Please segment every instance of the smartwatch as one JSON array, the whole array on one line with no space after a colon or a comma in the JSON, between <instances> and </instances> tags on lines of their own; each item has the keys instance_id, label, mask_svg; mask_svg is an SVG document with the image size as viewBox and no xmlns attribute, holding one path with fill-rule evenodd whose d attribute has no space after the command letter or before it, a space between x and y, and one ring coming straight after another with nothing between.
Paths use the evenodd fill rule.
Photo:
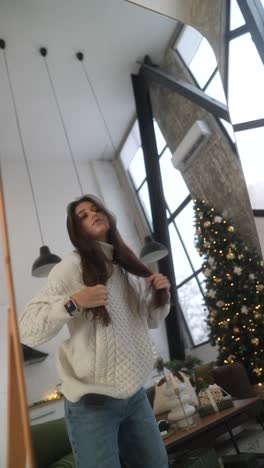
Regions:
<instances>
[{"instance_id":1,"label":"smartwatch","mask_svg":"<svg viewBox=\"0 0 264 468\"><path fill-rule=\"evenodd\" d=\"M73 299L69 298L69 299L64 305L64 307L70 316L73 316L76 311L77 309L78 311L78 307L76 303Z\"/></svg>"}]
</instances>

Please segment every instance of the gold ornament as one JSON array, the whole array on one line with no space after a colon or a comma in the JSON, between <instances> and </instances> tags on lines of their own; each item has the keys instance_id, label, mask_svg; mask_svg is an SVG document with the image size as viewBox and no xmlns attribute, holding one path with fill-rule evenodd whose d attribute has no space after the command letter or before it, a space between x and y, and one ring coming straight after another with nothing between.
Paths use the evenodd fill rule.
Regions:
<instances>
[{"instance_id":1,"label":"gold ornament","mask_svg":"<svg viewBox=\"0 0 264 468\"><path fill-rule=\"evenodd\" d=\"M227 358L228 361L230 362L234 362L235 358L236 359L235 355L229 355Z\"/></svg>"},{"instance_id":2,"label":"gold ornament","mask_svg":"<svg viewBox=\"0 0 264 468\"><path fill-rule=\"evenodd\" d=\"M262 374L262 368L254 368L253 371L258 377Z\"/></svg>"},{"instance_id":3,"label":"gold ornament","mask_svg":"<svg viewBox=\"0 0 264 468\"><path fill-rule=\"evenodd\" d=\"M199 213L199 218L202 219L203 219L203 213Z\"/></svg>"},{"instance_id":4,"label":"gold ornament","mask_svg":"<svg viewBox=\"0 0 264 468\"><path fill-rule=\"evenodd\" d=\"M256 290L260 292L264 289L264 285L260 284L257 284L256 286Z\"/></svg>"},{"instance_id":5,"label":"gold ornament","mask_svg":"<svg viewBox=\"0 0 264 468\"><path fill-rule=\"evenodd\" d=\"M233 226L228 226L227 229L228 232L234 232L235 230Z\"/></svg>"},{"instance_id":6,"label":"gold ornament","mask_svg":"<svg viewBox=\"0 0 264 468\"><path fill-rule=\"evenodd\" d=\"M253 338L251 341L252 344L256 346L258 346L259 342L259 339L257 338Z\"/></svg>"},{"instance_id":7,"label":"gold ornament","mask_svg":"<svg viewBox=\"0 0 264 468\"><path fill-rule=\"evenodd\" d=\"M233 260L235 257L234 253L230 252L226 255L226 258L229 260Z\"/></svg>"},{"instance_id":8,"label":"gold ornament","mask_svg":"<svg viewBox=\"0 0 264 468\"><path fill-rule=\"evenodd\" d=\"M210 227L211 226L211 222L209 221L205 221L204 226L206 228Z\"/></svg>"},{"instance_id":9,"label":"gold ornament","mask_svg":"<svg viewBox=\"0 0 264 468\"><path fill-rule=\"evenodd\" d=\"M215 283L220 284L222 281L222 279L220 278L215 278L214 281Z\"/></svg>"},{"instance_id":10,"label":"gold ornament","mask_svg":"<svg viewBox=\"0 0 264 468\"><path fill-rule=\"evenodd\" d=\"M235 332L233 333L239 334L240 333L240 329L238 327L234 327L233 331Z\"/></svg>"}]
</instances>

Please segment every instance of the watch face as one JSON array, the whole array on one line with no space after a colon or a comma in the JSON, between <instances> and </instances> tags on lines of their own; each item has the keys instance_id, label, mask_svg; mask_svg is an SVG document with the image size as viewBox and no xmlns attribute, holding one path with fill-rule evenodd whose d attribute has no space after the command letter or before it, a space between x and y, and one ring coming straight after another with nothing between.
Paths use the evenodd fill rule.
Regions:
<instances>
[{"instance_id":1,"label":"watch face","mask_svg":"<svg viewBox=\"0 0 264 468\"><path fill-rule=\"evenodd\" d=\"M74 311L75 313L76 307L75 303L71 300L68 301L68 302L64 304L64 306L67 311L70 315L73 315Z\"/></svg>"}]
</instances>

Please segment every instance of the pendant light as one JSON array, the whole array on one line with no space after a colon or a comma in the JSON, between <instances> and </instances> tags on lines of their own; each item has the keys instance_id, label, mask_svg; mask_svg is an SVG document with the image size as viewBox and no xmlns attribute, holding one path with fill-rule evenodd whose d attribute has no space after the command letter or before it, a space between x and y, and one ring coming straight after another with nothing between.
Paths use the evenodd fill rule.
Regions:
<instances>
[{"instance_id":1,"label":"pendant light","mask_svg":"<svg viewBox=\"0 0 264 468\"><path fill-rule=\"evenodd\" d=\"M162 244L156 241L150 236L146 236L144 240L144 245L140 253L140 257L143 262L147 264L150 264L156 262L160 260L168 255L168 249Z\"/></svg>"},{"instance_id":2,"label":"pendant light","mask_svg":"<svg viewBox=\"0 0 264 468\"><path fill-rule=\"evenodd\" d=\"M2 39L0 39L0 47L3 51L3 54L7 78L10 90L11 99L13 104L14 113L22 151L29 183L38 226L42 245L40 249L40 255L34 262L32 268L32 276L39 277L43 277L47 276L50 271L55 265L61 261L60 257L56 255L51 253L48 246L44 245L44 240L39 216L37 206L32 180L28 163L27 156L22 133L21 126L16 103L15 98L13 87L9 70L8 63L5 51L6 47L6 42Z\"/></svg>"}]
</instances>

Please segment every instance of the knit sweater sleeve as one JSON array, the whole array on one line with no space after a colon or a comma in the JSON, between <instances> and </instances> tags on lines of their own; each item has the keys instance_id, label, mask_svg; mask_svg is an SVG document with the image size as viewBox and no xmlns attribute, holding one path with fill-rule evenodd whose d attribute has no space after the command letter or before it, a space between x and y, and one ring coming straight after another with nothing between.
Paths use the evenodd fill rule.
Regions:
<instances>
[{"instance_id":1,"label":"knit sweater sleeve","mask_svg":"<svg viewBox=\"0 0 264 468\"><path fill-rule=\"evenodd\" d=\"M69 274L63 265L57 264L49 274L47 285L37 294L33 298L27 305L19 320L20 339L22 343L31 346L37 346L46 342L53 338L67 322L73 318L67 313L64 307L65 302L68 300L70 292L68 290L65 280ZM71 269L73 274L74 268ZM63 276L61 276L63 271Z\"/></svg>"},{"instance_id":2,"label":"knit sweater sleeve","mask_svg":"<svg viewBox=\"0 0 264 468\"><path fill-rule=\"evenodd\" d=\"M148 284L146 280L142 278L138 278L136 282L137 283L136 287L139 294L140 300L140 307L144 310L147 315L147 319L148 325L150 329L154 329L159 327L161 323L166 317L169 313L170 309L170 296L168 293L168 302L164 306L160 307L155 307L153 300L153 288Z\"/></svg>"}]
</instances>

